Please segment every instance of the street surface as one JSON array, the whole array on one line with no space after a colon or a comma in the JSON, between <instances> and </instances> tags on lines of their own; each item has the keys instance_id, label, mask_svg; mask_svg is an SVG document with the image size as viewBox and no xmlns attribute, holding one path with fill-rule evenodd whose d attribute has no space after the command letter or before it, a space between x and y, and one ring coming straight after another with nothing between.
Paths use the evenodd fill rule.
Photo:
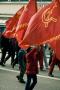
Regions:
<instances>
[{"instance_id":1,"label":"street surface","mask_svg":"<svg viewBox=\"0 0 60 90\"><path fill-rule=\"evenodd\" d=\"M10 59L6 62L5 66L6 65L5 67L0 66L0 90L25 90L25 84L23 84L19 83L17 79L16 80L16 75L20 74L19 73L18 66L17 64L14 69L11 67L10 63ZM36 76L38 76L38 80L37 84L34 89L35 90L60 90L60 72L57 66L55 66L54 71L53 73L55 77L49 77L48 74L48 70L40 71L39 70L39 74ZM24 77L24 78L26 82L26 73Z\"/></svg>"}]
</instances>

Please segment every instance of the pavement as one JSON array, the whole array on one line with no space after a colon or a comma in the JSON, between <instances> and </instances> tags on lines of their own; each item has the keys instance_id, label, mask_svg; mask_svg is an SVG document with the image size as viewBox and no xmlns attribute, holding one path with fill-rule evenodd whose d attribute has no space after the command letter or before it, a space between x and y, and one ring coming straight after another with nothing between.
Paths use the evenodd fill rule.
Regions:
<instances>
[{"instance_id":1,"label":"pavement","mask_svg":"<svg viewBox=\"0 0 60 90\"><path fill-rule=\"evenodd\" d=\"M16 65L14 69L11 67L10 62L10 58L6 63L5 67L0 66L0 90L25 90L25 85L27 84L23 84L19 83L17 79L16 78L16 77L19 73L18 65ZM54 77L49 77L48 74L48 69L47 71L44 67L44 71L39 71L39 74L37 75L38 79L38 81L34 89L35 90L60 90L60 72L57 66L55 66L53 74L54 74ZM24 76L24 80L26 81L26 73Z\"/></svg>"}]
</instances>

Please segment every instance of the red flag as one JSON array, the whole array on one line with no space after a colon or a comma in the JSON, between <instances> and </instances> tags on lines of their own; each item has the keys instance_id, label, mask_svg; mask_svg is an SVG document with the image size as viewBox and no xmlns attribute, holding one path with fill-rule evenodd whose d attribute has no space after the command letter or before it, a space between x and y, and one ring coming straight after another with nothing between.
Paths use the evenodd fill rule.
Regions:
<instances>
[{"instance_id":1,"label":"red flag","mask_svg":"<svg viewBox=\"0 0 60 90\"><path fill-rule=\"evenodd\" d=\"M56 56L60 61L60 40L59 38L56 42L54 50L55 50Z\"/></svg>"},{"instance_id":2,"label":"red flag","mask_svg":"<svg viewBox=\"0 0 60 90\"><path fill-rule=\"evenodd\" d=\"M23 12L19 20L16 30L16 38L20 46L21 39L22 40L26 30L29 22L31 18L37 11L37 7L36 0L29 0L29 2L25 7Z\"/></svg>"},{"instance_id":3,"label":"red flag","mask_svg":"<svg viewBox=\"0 0 60 90\"><path fill-rule=\"evenodd\" d=\"M6 28L8 28L12 21L13 17L10 17L6 22Z\"/></svg>"},{"instance_id":4,"label":"red flag","mask_svg":"<svg viewBox=\"0 0 60 90\"><path fill-rule=\"evenodd\" d=\"M60 60L60 38L56 39L58 40L54 40L51 42L48 43L50 44L52 49L53 49L55 53L57 58Z\"/></svg>"},{"instance_id":5,"label":"red flag","mask_svg":"<svg viewBox=\"0 0 60 90\"><path fill-rule=\"evenodd\" d=\"M16 28L19 18L21 15L23 11L24 7L23 7L19 9L13 17L8 19L6 23L6 29L4 33L4 36L8 38L13 38L15 36L13 36L15 32Z\"/></svg>"},{"instance_id":6,"label":"red flag","mask_svg":"<svg viewBox=\"0 0 60 90\"><path fill-rule=\"evenodd\" d=\"M40 10L32 17L30 21L26 32L24 36L23 40L21 44L28 45L35 45L39 44L39 45L43 43L45 43L52 39L52 40L55 39L56 36L60 35L60 4L59 0L56 0L51 3L44 7Z\"/></svg>"}]
</instances>

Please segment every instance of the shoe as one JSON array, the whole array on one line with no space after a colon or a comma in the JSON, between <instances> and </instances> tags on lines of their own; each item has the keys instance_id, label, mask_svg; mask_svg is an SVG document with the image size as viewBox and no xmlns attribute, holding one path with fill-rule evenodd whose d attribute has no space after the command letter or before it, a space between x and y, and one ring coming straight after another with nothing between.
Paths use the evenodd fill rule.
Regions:
<instances>
[{"instance_id":1,"label":"shoe","mask_svg":"<svg viewBox=\"0 0 60 90\"><path fill-rule=\"evenodd\" d=\"M2 66L6 66L4 64L0 62L1 67Z\"/></svg>"},{"instance_id":2,"label":"shoe","mask_svg":"<svg viewBox=\"0 0 60 90\"><path fill-rule=\"evenodd\" d=\"M4 65L6 62L7 61L4 61Z\"/></svg>"},{"instance_id":3,"label":"shoe","mask_svg":"<svg viewBox=\"0 0 60 90\"><path fill-rule=\"evenodd\" d=\"M40 71L43 71L43 69L40 69Z\"/></svg>"},{"instance_id":4,"label":"shoe","mask_svg":"<svg viewBox=\"0 0 60 90\"><path fill-rule=\"evenodd\" d=\"M16 77L20 83L25 83L25 82L22 78L21 80L19 75L16 76Z\"/></svg>"},{"instance_id":5,"label":"shoe","mask_svg":"<svg viewBox=\"0 0 60 90\"><path fill-rule=\"evenodd\" d=\"M12 62L12 68L14 68L14 64Z\"/></svg>"},{"instance_id":6,"label":"shoe","mask_svg":"<svg viewBox=\"0 0 60 90\"><path fill-rule=\"evenodd\" d=\"M18 80L20 79L18 74L16 77Z\"/></svg>"},{"instance_id":7,"label":"shoe","mask_svg":"<svg viewBox=\"0 0 60 90\"><path fill-rule=\"evenodd\" d=\"M24 83L25 85L25 81L23 79L18 81L21 83Z\"/></svg>"},{"instance_id":8,"label":"shoe","mask_svg":"<svg viewBox=\"0 0 60 90\"><path fill-rule=\"evenodd\" d=\"M40 67L40 71L43 71L43 67Z\"/></svg>"},{"instance_id":9,"label":"shoe","mask_svg":"<svg viewBox=\"0 0 60 90\"><path fill-rule=\"evenodd\" d=\"M55 76L52 74L48 74L48 76L53 77Z\"/></svg>"},{"instance_id":10,"label":"shoe","mask_svg":"<svg viewBox=\"0 0 60 90\"><path fill-rule=\"evenodd\" d=\"M0 65L4 67L6 65L2 64Z\"/></svg>"}]
</instances>

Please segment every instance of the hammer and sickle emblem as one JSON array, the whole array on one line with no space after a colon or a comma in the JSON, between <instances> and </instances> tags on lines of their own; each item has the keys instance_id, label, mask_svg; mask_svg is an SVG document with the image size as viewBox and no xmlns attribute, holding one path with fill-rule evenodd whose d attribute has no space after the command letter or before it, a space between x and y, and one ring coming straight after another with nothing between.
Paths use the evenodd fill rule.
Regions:
<instances>
[{"instance_id":1,"label":"hammer and sickle emblem","mask_svg":"<svg viewBox=\"0 0 60 90\"><path fill-rule=\"evenodd\" d=\"M15 24L11 31L12 32L14 32L16 27Z\"/></svg>"},{"instance_id":2,"label":"hammer and sickle emblem","mask_svg":"<svg viewBox=\"0 0 60 90\"><path fill-rule=\"evenodd\" d=\"M56 3L51 9L50 7L45 10L42 15L42 21L45 25L46 29L48 26L48 25L51 21L56 22L57 22L57 19L51 16L53 11L57 6Z\"/></svg>"}]
</instances>

